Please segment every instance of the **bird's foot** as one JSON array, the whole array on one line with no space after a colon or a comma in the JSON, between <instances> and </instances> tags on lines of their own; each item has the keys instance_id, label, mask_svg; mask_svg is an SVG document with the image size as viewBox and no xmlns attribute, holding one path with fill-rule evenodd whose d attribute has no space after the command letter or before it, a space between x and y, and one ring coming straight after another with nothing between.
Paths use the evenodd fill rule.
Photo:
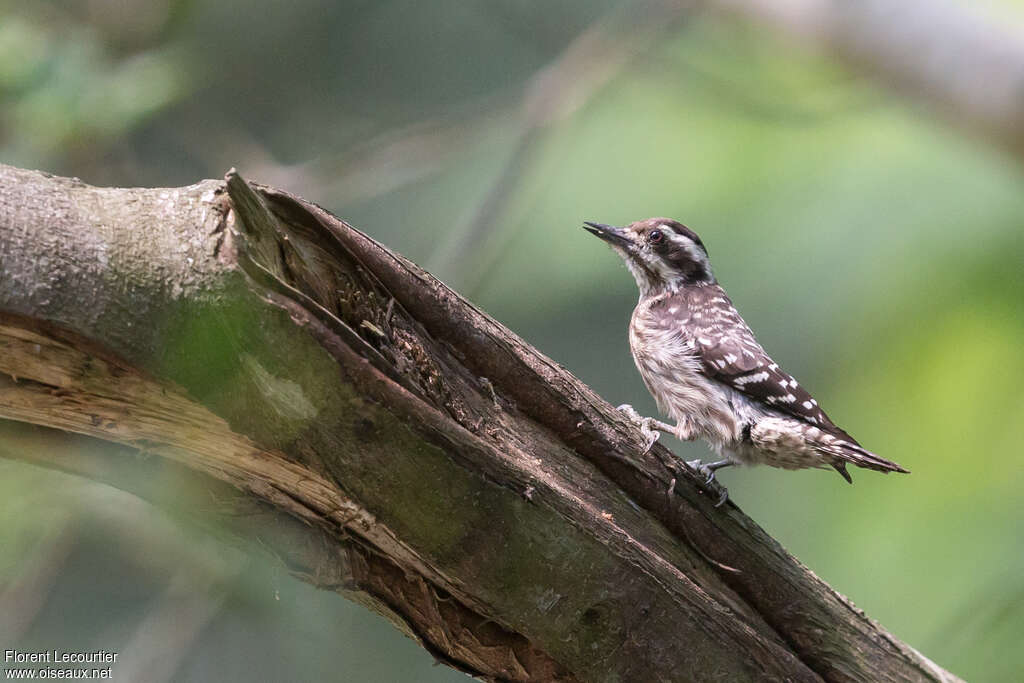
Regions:
<instances>
[{"instance_id":1,"label":"bird's foot","mask_svg":"<svg viewBox=\"0 0 1024 683\"><path fill-rule=\"evenodd\" d=\"M653 418L647 417L642 417L630 404L622 404L616 408L624 414L640 428L641 432L647 440L643 452L647 453L659 439L661 431L672 431L672 427Z\"/></svg>"},{"instance_id":2,"label":"bird's foot","mask_svg":"<svg viewBox=\"0 0 1024 683\"><path fill-rule=\"evenodd\" d=\"M704 476L703 488L710 494L718 497L714 507L721 507L729 498L728 489L719 483L716 478L716 474L717 470L732 465L732 461L723 460L705 464L701 460L697 460L687 461L687 465L691 468Z\"/></svg>"}]
</instances>

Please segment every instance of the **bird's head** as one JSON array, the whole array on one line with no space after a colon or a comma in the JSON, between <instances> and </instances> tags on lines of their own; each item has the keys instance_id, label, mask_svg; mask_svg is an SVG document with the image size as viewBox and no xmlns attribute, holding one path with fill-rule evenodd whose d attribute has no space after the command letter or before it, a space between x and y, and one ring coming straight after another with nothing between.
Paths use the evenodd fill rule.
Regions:
<instances>
[{"instance_id":1,"label":"bird's head","mask_svg":"<svg viewBox=\"0 0 1024 683\"><path fill-rule=\"evenodd\" d=\"M697 234L675 220L664 218L652 218L635 222L625 227L617 227L585 221L584 229L606 241L623 259L636 280L642 296L678 289L686 285L714 284L715 280L705 247Z\"/></svg>"}]
</instances>

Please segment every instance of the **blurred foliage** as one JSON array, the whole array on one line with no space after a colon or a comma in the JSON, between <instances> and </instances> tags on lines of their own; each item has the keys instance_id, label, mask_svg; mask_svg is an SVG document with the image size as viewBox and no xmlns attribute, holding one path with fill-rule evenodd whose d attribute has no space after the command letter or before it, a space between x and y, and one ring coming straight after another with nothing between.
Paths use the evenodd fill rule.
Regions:
<instances>
[{"instance_id":1,"label":"blurred foliage","mask_svg":"<svg viewBox=\"0 0 1024 683\"><path fill-rule=\"evenodd\" d=\"M659 214L680 218L703 235L720 278L765 345L861 442L914 471L904 478L857 471L852 489L831 472L725 471L735 501L813 570L900 637L955 672L975 681L1014 681L1024 669L1024 504L1024 455L1019 434L1024 412L1024 172L1018 162L937 122L932 115L836 64L810 55L763 28L692 13L640 37L609 15L613 2L476 0L263 3L117 0L0 4L0 161L114 185L181 185L238 167L249 177L285 187L329 208L440 275L609 398L656 412L629 359L625 330L635 287L615 256L577 228L583 219L620 223ZM41 602L17 632L22 645L124 648L164 587L183 571L219 606L171 669L174 680L454 680L458 678L378 619L332 595L320 594L241 553L233 555L117 492L27 466L0 462L0 574L8 601L36 591ZM519 103L546 67L595 26L607 31L609 48L629 45L632 56L564 116L531 131ZM966 3L1007 22L1024 25L1024 2ZM453 262L443 256L481 227L469 255ZM472 218L488 196L502 199L475 229ZM702 445L673 444L685 458L706 454Z\"/></svg>"}]
</instances>

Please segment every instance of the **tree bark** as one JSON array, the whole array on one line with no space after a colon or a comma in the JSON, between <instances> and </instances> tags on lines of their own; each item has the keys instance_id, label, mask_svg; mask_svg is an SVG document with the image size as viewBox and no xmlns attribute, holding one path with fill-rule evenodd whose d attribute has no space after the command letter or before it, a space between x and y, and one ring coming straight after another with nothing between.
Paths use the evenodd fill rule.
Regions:
<instances>
[{"instance_id":1,"label":"tree bark","mask_svg":"<svg viewBox=\"0 0 1024 683\"><path fill-rule=\"evenodd\" d=\"M724 680L949 681L958 680L885 631L801 565L731 503L717 510L692 473L660 445L645 454L636 428L574 377L423 271L320 208L275 189L250 185L235 173L179 189L111 189L0 166L0 418L0 453L110 483L162 505L177 505L271 551L302 579L360 601L385 615L442 661L487 680Z\"/></svg>"}]
</instances>

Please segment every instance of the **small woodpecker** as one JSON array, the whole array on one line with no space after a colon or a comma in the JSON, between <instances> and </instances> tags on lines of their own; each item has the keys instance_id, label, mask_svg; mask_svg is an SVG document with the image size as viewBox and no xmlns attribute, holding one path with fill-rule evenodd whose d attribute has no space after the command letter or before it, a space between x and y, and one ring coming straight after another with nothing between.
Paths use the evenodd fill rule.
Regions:
<instances>
[{"instance_id":1,"label":"small woodpecker","mask_svg":"<svg viewBox=\"0 0 1024 683\"><path fill-rule=\"evenodd\" d=\"M698 235L679 222L665 218L649 218L623 228L585 221L585 229L604 240L622 257L641 291L629 325L629 340L634 362L660 410L677 423L673 426L650 418L641 418L630 405L619 406L644 430L650 448L663 430L683 440L705 439L721 459L704 465L699 460L688 463L702 472L711 485L718 469L735 464L763 464L788 469L832 466L851 484L847 463L883 472L908 470L867 450L830 420L814 398L767 355L712 273L707 251ZM728 495L723 488L720 505Z\"/></svg>"}]
</instances>

